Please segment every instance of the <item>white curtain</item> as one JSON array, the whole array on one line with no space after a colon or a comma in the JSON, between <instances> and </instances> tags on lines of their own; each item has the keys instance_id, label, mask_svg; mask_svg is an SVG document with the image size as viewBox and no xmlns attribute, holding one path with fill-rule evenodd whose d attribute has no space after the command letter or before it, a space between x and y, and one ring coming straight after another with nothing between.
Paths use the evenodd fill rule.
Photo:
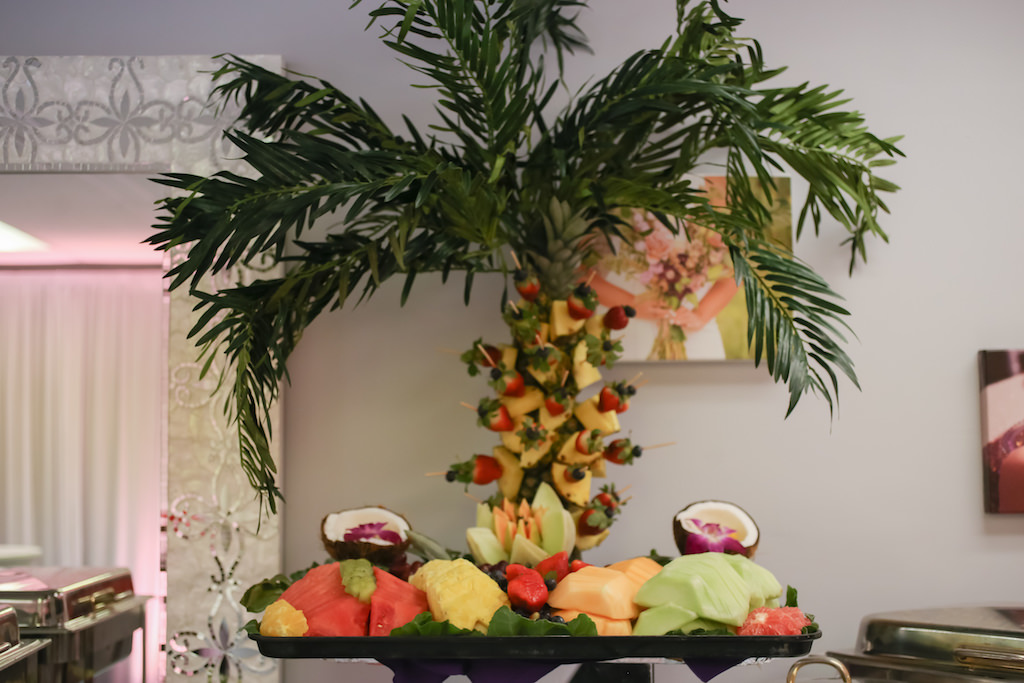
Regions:
<instances>
[{"instance_id":1,"label":"white curtain","mask_svg":"<svg viewBox=\"0 0 1024 683\"><path fill-rule=\"evenodd\" d=\"M162 594L159 586L161 457L164 423L165 309L159 269L55 269L51 270L0 270L0 543L35 545L44 549L40 564L75 567L129 567L132 571L137 594Z\"/></svg>"}]
</instances>

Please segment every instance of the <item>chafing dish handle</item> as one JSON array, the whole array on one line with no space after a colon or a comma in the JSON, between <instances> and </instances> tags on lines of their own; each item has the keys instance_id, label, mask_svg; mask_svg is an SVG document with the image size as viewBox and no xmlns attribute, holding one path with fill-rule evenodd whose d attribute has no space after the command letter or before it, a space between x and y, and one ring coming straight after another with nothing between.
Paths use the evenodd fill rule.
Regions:
<instances>
[{"instance_id":1,"label":"chafing dish handle","mask_svg":"<svg viewBox=\"0 0 1024 683\"><path fill-rule=\"evenodd\" d=\"M959 663L969 666L988 668L1007 669L1018 671L1024 671L1024 653L1014 651L981 649L965 647L956 647L953 652L955 660Z\"/></svg>"},{"instance_id":2,"label":"chafing dish handle","mask_svg":"<svg viewBox=\"0 0 1024 683\"><path fill-rule=\"evenodd\" d=\"M797 673L803 666L811 664L822 664L830 666L838 671L845 683L852 683L852 679L845 665L839 660L829 656L821 656L816 655L805 657L799 660L792 665L787 674L786 683L795 683L796 679Z\"/></svg>"}]
</instances>

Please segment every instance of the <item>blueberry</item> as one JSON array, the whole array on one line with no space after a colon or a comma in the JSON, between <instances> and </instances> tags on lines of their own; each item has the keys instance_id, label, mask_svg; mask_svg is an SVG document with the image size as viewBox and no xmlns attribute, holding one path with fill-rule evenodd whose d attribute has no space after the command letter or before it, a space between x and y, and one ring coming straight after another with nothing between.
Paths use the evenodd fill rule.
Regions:
<instances>
[{"instance_id":1,"label":"blueberry","mask_svg":"<svg viewBox=\"0 0 1024 683\"><path fill-rule=\"evenodd\" d=\"M557 583L556 579L550 578L545 580L545 587L550 591L555 590Z\"/></svg>"}]
</instances>

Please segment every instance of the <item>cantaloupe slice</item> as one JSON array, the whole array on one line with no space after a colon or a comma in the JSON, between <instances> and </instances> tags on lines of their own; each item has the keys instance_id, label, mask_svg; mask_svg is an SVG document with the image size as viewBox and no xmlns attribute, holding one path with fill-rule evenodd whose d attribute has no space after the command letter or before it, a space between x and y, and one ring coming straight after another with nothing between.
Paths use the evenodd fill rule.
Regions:
<instances>
[{"instance_id":1,"label":"cantaloupe slice","mask_svg":"<svg viewBox=\"0 0 1024 683\"><path fill-rule=\"evenodd\" d=\"M632 582L622 571L591 565L579 569L565 577L549 595L548 602L553 608L577 610L613 619L634 619L639 615L639 609L632 599L636 591Z\"/></svg>"},{"instance_id":2,"label":"cantaloupe slice","mask_svg":"<svg viewBox=\"0 0 1024 683\"><path fill-rule=\"evenodd\" d=\"M621 572L627 576L633 584L636 591L651 578L659 573L663 567L649 556L640 556L613 563L607 567Z\"/></svg>"},{"instance_id":3,"label":"cantaloupe slice","mask_svg":"<svg viewBox=\"0 0 1024 683\"><path fill-rule=\"evenodd\" d=\"M595 624L598 635L605 636L627 636L633 634L632 623L630 619L610 619L600 615L583 612L576 610L556 610L552 613L562 617L567 623L581 614L586 614Z\"/></svg>"}]
</instances>

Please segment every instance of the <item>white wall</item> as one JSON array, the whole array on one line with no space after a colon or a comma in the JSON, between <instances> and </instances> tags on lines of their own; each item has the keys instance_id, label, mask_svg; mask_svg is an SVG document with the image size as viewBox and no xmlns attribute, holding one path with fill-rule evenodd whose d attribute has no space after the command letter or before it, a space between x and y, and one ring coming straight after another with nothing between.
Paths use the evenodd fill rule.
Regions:
<instances>
[{"instance_id":1,"label":"white wall","mask_svg":"<svg viewBox=\"0 0 1024 683\"><path fill-rule=\"evenodd\" d=\"M748 20L743 33L760 38L769 64L790 66L786 82L810 81L844 88L879 135L906 134L902 147L908 156L888 174L904 189L890 200L889 244L870 243L869 262L848 279L839 232L802 240L798 251L846 297L857 338L850 345L864 391L843 384L839 414L831 423L826 406L810 396L784 421L786 392L758 370L739 364L643 367L649 380L622 421L642 443L676 441L677 446L652 452L617 480L635 495L609 541L587 557L598 562L673 548L669 519L686 502L716 496L743 504L762 526L759 561L800 590L802 606L816 614L825 634L814 651L852 647L861 616L880 610L977 602L1022 603L1020 567L1024 561L1024 516L987 516L982 513L976 351L1024 345L1024 320L1015 312L1024 243L1019 205L1023 46L1016 31L1024 22L1024 5L1012 1L864 0L854 3L801 0L732 0L726 8ZM388 287L367 305L316 321L292 360L284 429L286 461L285 557L290 570L323 556L317 540L319 518L328 511L363 504L384 504L407 515L418 529L454 546L472 519L473 504L441 479L422 476L493 444L459 402L475 402L484 390L444 348L463 349L476 337L505 338L497 313L499 282L480 282L470 307L462 306L460 282L443 287L425 277L404 310L398 307L398 287ZM290 67L327 78L370 101L393 121L401 110L425 119L425 94L401 87L411 79L362 28L371 3L346 12L347 3L293 0L278 7L239 0L146 4L120 0L84 4L38 0L0 6L0 50L13 54L281 53ZM668 0L595 0L584 18L598 54L573 60L573 77L605 70L632 50L659 42L673 13ZM686 677L674 666L659 673L659 681ZM624 366L611 376L630 377L638 368ZM782 677L770 668L754 675Z\"/></svg>"}]
</instances>

